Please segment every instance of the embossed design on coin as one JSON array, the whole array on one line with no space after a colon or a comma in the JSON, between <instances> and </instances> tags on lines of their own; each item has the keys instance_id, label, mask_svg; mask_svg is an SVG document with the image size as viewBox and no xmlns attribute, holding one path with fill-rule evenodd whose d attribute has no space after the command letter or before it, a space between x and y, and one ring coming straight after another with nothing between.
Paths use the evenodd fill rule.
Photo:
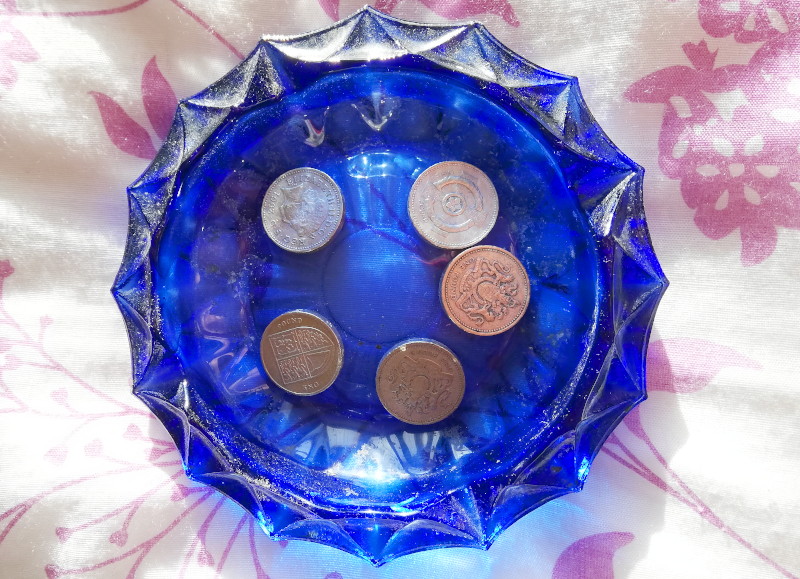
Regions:
<instances>
[{"instance_id":1,"label":"embossed design on coin","mask_svg":"<svg viewBox=\"0 0 800 579\"><path fill-rule=\"evenodd\" d=\"M320 393L329 387L337 377L343 363L343 347L337 332L329 323L316 314L302 310L295 310L281 315L274 319L264 331L261 342L261 359L267 373L272 381L286 391L300 395L311 395Z\"/></svg>"},{"instance_id":2,"label":"embossed design on coin","mask_svg":"<svg viewBox=\"0 0 800 579\"><path fill-rule=\"evenodd\" d=\"M389 351L380 362L376 376L376 386L379 398L387 411L400 420L415 425L425 425L435 423L449 416L460 404L464 394L465 380L463 369L455 355L445 346L435 341L417 339L400 343Z\"/></svg>"},{"instance_id":3,"label":"embossed design on coin","mask_svg":"<svg viewBox=\"0 0 800 579\"><path fill-rule=\"evenodd\" d=\"M483 171L468 163L456 161L439 162L423 171L415 181L409 194L408 209L413 225L421 236L435 246L446 249L462 249L480 242L494 226L499 210L497 193L491 181Z\"/></svg>"},{"instance_id":4,"label":"embossed design on coin","mask_svg":"<svg viewBox=\"0 0 800 579\"><path fill-rule=\"evenodd\" d=\"M338 231L343 222L344 210L342 194L336 183L325 173L316 169L305 167L291 170L278 177L269 187L264 197L262 205L262 221L265 231L275 244L288 251L299 253L307 253L319 249L329 242Z\"/></svg>"},{"instance_id":5,"label":"embossed design on coin","mask_svg":"<svg viewBox=\"0 0 800 579\"><path fill-rule=\"evenodd\" d=\"M530 283L527 273L522 265L511 253L495 246L476 246L465 251L452 260L444 273L440 290L442 303L449 318L459 327L467 332L479 335L495 335L512 327L522 318L528 306L530 294Z\"/></svg>"}]
</instances>

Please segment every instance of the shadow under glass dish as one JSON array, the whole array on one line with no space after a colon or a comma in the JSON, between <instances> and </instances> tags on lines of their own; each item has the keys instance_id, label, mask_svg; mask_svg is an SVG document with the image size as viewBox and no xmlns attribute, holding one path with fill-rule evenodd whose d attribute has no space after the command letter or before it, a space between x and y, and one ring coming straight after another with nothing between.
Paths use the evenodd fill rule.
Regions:
<instances>
[{"instance_id":1,"label":"shadow under glass dish","mask_svg":"<svg viewBox=\"0 0 800 579\"><path fill-rule=\"evenodd\" d=\"M368 507L374 511L418 508L474 481L507 471L548 444L542 433L567 409L588 348L595 338L598 287L597 256L588 227L537 129L518 120L470 87L428 72L388 70L376 64L330 73L300 92L247 112L220 133L182 176L175 209L165 226L155 276L157 291L164 297L163 336L192 376L192 394L206 413L197 420L213 423L215 436L224 436L233 458L254 477L266 477L284 492L323 507ZM417 234L407 214L408 193L417 176L429 166L448 159L471 163L486 173L498 191L499 218L483 243L512 251L525 267L531 282L530 305L522 320L510 331L490 337L468 335L449 322L438 300L439 279L454 253L431 246ZM399 342L414 336L447 344L463 364L466 386L463 402L451 416L431 426L415 426L397 421L382 406L375 390L375 372L384 353ZM311 309L331 321L341 336L346 357L338 378L329 389L313 397L298 397L269 385L259 358L259 337L269 322L282 313L293 309ZM314 167L330 175L342 190L346 212L342 229L327 246L312 254L296 255L275 247L262 228L259 211L266 188L282 173L298 167Z\"/></svg>"}]
</instances>

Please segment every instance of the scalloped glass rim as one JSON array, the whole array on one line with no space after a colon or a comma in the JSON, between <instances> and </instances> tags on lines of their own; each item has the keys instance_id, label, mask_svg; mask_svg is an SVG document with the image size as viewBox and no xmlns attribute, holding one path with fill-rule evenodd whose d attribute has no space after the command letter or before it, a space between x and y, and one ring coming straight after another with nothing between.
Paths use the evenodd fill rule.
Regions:
<instances>
[{"instance_id":1,"label":"scalloped glass rim","mask_svg":"<svg viewBox=\"0 0 800 579\"><path fill-rule=\"evenodd\" d=\"M274 539L304 539L337 547L379 565L402 555L431 548L451 546L487 548L500 532L520 517L553 498L581 489L591 462L613 429L635 405L646 397L644 380L646 348L656 308L668 284L655 256L646 225L642 196L643 170L618 150L603 132L586 107L576 79L539 68L503 46L479 23L437 26L401 21L368 7L326 29L295 37L265 37L242 63L204 91L180 102L171 131L152 164L129 188L129 232L123 261L112 290L125 320L131 344L135 394L147 404L169 431L181 453L188 477L220 489L253 514L266 533ZM269 485L245 476L223 456L210 435L192 421L190 380L161 337L161 319L152 281L154 255L151 242L160 236L180 171L199 154L218 129L235 120L242 110L278 99L296 86L332 70L344 69L366 61L396 63L468 78L505 108L536 122L550 142L569 189L573 191L596 239L602 275L611 294L601 305L597 335L583 378L591 382L588 391L549 434L547 450L528 458L508 475L474 483L446 496L428 509L409 515L332 512L289 501Z\"/></svg>"}]
</instances>

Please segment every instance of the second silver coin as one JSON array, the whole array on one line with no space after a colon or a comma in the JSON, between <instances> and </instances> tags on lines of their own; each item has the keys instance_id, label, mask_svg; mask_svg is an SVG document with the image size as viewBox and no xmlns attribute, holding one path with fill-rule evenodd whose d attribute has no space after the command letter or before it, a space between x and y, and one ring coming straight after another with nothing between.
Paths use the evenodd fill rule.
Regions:
<instances>
[{"instance_id":1,"label":"second silver coin","mask_svg":"<svg viewBox=\"0 0 800 579\"><path fill-rule=\"evenodd\" d=\"M421 173L411 188L408 201L408 209L411 220L418 233L428 242L443 249L463 249L479 243L494 226L498 215L499 205L496 190L488 176L478 168L468 163L457 161L448 161L435 164Z\"/></svg>"}]
</instances>

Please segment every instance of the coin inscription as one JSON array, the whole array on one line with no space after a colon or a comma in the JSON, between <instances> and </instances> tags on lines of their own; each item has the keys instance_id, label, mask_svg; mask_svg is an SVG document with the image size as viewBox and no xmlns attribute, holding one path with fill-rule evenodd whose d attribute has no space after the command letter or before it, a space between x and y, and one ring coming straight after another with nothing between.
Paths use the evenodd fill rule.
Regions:
<instances>
[{"instance_id":1,"label":"coin inscription","mask_svg":"<svg viewBox=\"0 0 800 579\"><path fill-rule=\"evenodd\" d=\"M343 349L341 341L335 329L326 321L316 314L302 310L295 310L281 315L274 319L263 332L261 343L261 357L265 370L272 381L286 391L300 395L311 395L320 393L329 387L337 377L343 363Z\"/></svg>"},{"instance_id":2,"label":"coin inscription","mask_svg":"<svg viewBox=\"0 0 800 579\"><path fill-rule=\"evenodd\" d=\"M299 253L308 253L319 249L328 243L338 231L343 222L344 210L343 198L340 189L330 176L323 172L312 168L304 167L291 170L279 176L268 188L263 200L261 213L263 227L272 241L284 250Z\"/></svg>"},{"instance_id":3,"label":"coin inscription","mask_svg":"<svg viewBox=\"0 0 800 579\"><path fill-rule=\"evenodd\" d=\"M465 379L462 366L454 354L445 346L435 341L417 339L400 343L389 351L380 362L376 376L376 386L379 398L387 411L400 420L415 425L425 425L435 423L449 416L460 405L465 389Z\"/></svg>"},{"instance_id":4,"label":"coin inscription","mask_svg":"<svg viewBox=\"0 0 800 579\"><path fill-rule=\"evenodd\" d=\"M495 335L512 327L522 318L528 306L530 294L530 282L524 267L512 254L498 247L490 246L476 246L463 252L451 261L444 273L440 290L442 303L449 318L461 329L477 335Z\"/></svg>"},{"instance_id":5,"label":"coin inscription","mask_svg":"<svg viewBox=\"0 0 800 579\"><path fill-rule=\"evenodd\" d=\"M411 220L418 233L431 244L444 249L462 249L480 242L494 226L499 212L498 198L494 185L485 173L473 165L458 161L439 162L423 171L415 181L409 194L408 209Z\"/></svg>"}]
</instances>

